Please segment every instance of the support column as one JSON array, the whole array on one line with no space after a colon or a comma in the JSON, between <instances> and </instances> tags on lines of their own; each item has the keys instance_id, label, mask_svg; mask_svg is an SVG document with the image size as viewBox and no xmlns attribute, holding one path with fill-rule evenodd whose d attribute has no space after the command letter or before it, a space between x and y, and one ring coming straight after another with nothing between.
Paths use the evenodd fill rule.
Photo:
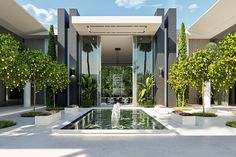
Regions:
<instances>
[{"instance_id":1,"label":"support column","mask_svg":"<svg viewBox=\"0 0 236 157\"><path fill-rule=\"evenodd\" d=\"M31 86L30 82L27 82L24 89L24 107L31 107Z\"/></svg>"},{"instance_id":2,"label":"support column","mask_svg":"<svg viewBox=\"0 0 236 157\"><path fill-rule=\"evenodd\" d=\"M79 100L81 100L77 98L81 95L80 94L78 90L78 82L80 81L79 77L80 77L78 66L79 65L78 58L78 43L79 39L78 38L78 34L72 23L72 17L75 16L79 16L77 9L70 9L69 12L69 21L68 40L68 68L70 80L71 81L69 86L68 89L68 104L70 105L75 104L79 104Z\"/></svg>"},{"instance_id":3,"label":"support column","mask_svg":"<svg viewBox=\"0 0 236 157\"><path fill-rule=\"evenodd\" d=\"M68 68L68 54L67 50L68 38L69 18L69 16L66 10L64 9L58 9L58 29L57 42L58 46L57 47L57 61L62 64L65 64ZM68 104L68 96L67 89L65 89L65 90L57 94L56 99L57 104L63 106L67 106Z\"/></svg>"},{"instance_id":4,"label":"support column","mask_svg":"<svg viewBox=\"0 0 236 157\"><path fill-rule=\"evenodd\" d=\"M156 85L154 92L154 100L156 105L164 105L166 106L164 99L164 77L164 71L165 65L164 61L165 55L164 50L165 52L165 44L164 19L164 13L165 13L164 9L157 9L155 15L156 16L161 16L162 18L162 23L157 32L155 36L155 42L154 61L154 77Z\"/></svg>"},{"instance_id":5,"label":"support column","mask_svg":"<svg viewBox=\"0 0 236 157\"><path fill-rule=\"evenodd\" d=\"M211 106L211 86L210 82L205 82L203 86L204 90L203 97L204 97L203 101L204 99L204 104L206 108L212 107Z\"/></svg>"}]
</instances>

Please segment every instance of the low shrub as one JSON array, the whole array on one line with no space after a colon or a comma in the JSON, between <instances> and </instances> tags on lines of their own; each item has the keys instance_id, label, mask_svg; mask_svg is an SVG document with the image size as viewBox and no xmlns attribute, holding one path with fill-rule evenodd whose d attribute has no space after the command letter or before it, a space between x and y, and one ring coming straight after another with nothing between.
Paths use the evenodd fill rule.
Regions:
<instances>
[{"instance_id":1,"label":"low shrub","mask_svg":"<svg viewBox=\"0 0 236 157\"><path fill-rule=\"evenodd\" d=\"M191 114L194 116L205 117L216 117L218 116L214 113L208 112L196 112Z\"/></svg>"},{"instance_id":2,"label":"low shrub","mask_svg":"<svg viewBox=\"0 0 236 157\"><path fill-rule=\"evenodd\" d=\"M16 122L12 121L4 120L0 120L0 129L1 129L13 126L17 124Z\"/></svg>"},{"instance_id":3,"label":"low shrub","mask_svg":"<svg viewBox=\"0 0 236 157\"><path fill-rule=\"evenodd\" d=\"M227 123L226 121L226 126L233 127L231 128L236 128L236 121L228 121Z\"/></svg>"},{"instance_id":4,"label":"low shrub","mask_svg":"<svg viewBox=\"0 0 236 157\"><path fill-rule=\"evenodd\" d=\"M193 109L190 107L175 107L174 110L177 111L189 111Z\"/></svg>"},{"instance_id":5,"label":"low shrub","mask_svg":"<svg viewBox=\"0 0 236 157\"><path fill-rule=\"evenodd\" d=\"M54 107L48 106L47 108L46 106L46 111L59 111L64 110L64 107Z\"/></svg>"},{"instance_id":6,"label":"low shrub","mask_svg":"<svg viewBox=\"0 0 236 157\"><path fill-rule=\"evenodd\" d=\"M140 103L142 102L139 102L139 106L147 108L151 108L155 105L153 105L153 100L145 100L147 101Z\"/></svg>"},{"instance_id":7,"label":"low shrub","mask_svg":"<svg viewBox=\"0 0 236 157\"><path fill-rule=\"evenodd\" d=\"M21 117L29 117L42 116L46 116L52 114L48 112L36 112L32 111L30 112L26 112L21 114Z\"/></svg>"},{"instance_id":8,"label":"low shrub","mask_svg":"<svg viewBox=\"0 0 236 157\"><path fill-rule=\"evenodd\" d=\"M178 110L180 111L176 110L174 111L173 112L173 113L178 114L182 116L193 116L192 113L187 113L180 110Z\"/></svg>"}]
</instances>

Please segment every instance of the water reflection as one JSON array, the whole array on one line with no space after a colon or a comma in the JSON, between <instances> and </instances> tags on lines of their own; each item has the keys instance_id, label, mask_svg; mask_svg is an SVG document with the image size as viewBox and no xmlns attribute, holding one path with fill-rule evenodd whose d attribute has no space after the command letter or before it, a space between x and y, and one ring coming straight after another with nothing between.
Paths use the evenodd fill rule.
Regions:
<instances>
[{"instance_id":1,"label":"water reflection","mask_svg":"<svg viewBox=\"0 0 236 157\"><path fill-rule=\"evenodd\" d=\"M96 109L90 112L83 117L77 120L63 128L64 129L165 129L165 127L157 121L151 117L141 110L130 110L132 109L126 110L119 110L119 112L118 113L119 106L116 106L113 113L111 109Z\"/></svg>"}]
</instances>

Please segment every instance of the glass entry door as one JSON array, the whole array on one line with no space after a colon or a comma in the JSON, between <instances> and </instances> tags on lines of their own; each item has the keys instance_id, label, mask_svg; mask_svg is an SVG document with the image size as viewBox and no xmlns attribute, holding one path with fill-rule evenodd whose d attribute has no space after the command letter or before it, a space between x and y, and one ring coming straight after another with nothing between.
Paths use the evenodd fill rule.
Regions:
<instances>
[{"instance_id":1,"label":"glass entry door","mask_svg":"<svg viewBox=\"0 0 236 157\"><path fill-rule=\"evenodd\" d=\"M100 104L101 94L101 54L100 37L96 36L82 36L80 45L82 54L81 59L81 83L80 81L81 87L81 105L85 107L96 106Z\"/></svg>"},{"instance_id":2,"label":"glass entry door","mask_svg":"<svg viewBox=\"0 0 236 157\"><path fill-rule=\"evenodd\" d=\"M149 36L137 36L133 38L133 103L134 105L138 105L138 96L139 86L139 82L144 83L146 78L153 75L153 37Z\"/></svg>"}]
</instances>

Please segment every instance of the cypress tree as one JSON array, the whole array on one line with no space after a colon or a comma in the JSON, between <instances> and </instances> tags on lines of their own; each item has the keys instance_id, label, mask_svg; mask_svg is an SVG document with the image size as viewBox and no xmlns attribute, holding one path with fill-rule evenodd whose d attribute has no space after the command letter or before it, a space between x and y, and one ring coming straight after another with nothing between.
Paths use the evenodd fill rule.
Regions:
<instances>
[{"instance_id":1,"label":"cypress tree","mask_svg":"<svg viewBox=\"0 0 236 157\"><path fill-rule=\"evenodd\" d=\"M54 32L54 28L52 24L50 27L49 36L48 51L48 55L52 57L53 60L56 60L56 41Z\"/></svg>"},{"instance_id":2,"label":"cypress tree","mask_svg":"<svg viewBox=\"0 0 236 157\"><path fill-rule=\"evenodd\" d=\"M179 33L179 38L178 53L178 62L181 61L185 60L187 57L187 46L186 39L185 26L183 22L181 25L180 35Z\"/></svg>"},{"instance_id":3,"label":"cypress tree","mask_svg":"<svg viewBox=\"0 0 236 157\"><path fill-rule=\"evenodd\" d=\"M187 48L186 35L185 25L182 21L179 37L178 52L178 59L177 57L178 62L184 61L187 57L188 56L187 52ZM183 96L179 93L177 93L177 105L180 106L181 106L182 102L182 100ZM188 104L188 96L189 98L188 87L185 93L185 105Z\"/></svg>"},{"instance_id":4,"label":"cypress tree","mask_svg":"<svg viewBox=\"0 0 236 157\"><path fill-rule=\"evenodd\" d=\"M49 35L48 46L48 54L52 59L56 61L56 40L54 32L54 28L52 24L50 27ZM52 90L48 87L47 86L46 93L46 105L49 106L53 105L53 94Z\"/></svg>"}]
</instances>

